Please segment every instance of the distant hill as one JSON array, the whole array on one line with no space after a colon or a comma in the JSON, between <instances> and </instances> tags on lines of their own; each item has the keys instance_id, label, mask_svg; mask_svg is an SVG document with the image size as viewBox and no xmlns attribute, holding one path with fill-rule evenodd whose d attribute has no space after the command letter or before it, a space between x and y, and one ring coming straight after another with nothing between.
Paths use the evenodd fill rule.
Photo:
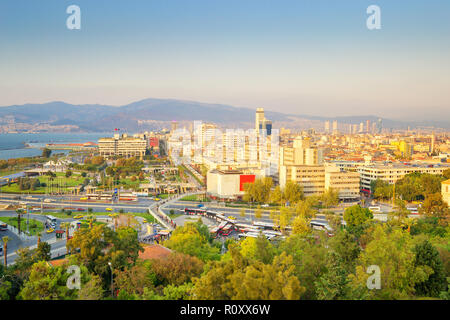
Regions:
<instances>
[{"instance_id":1,"label":"distant hill","mask_svg":"<svg viewBox=\"0 0 450 320\"><path fill-rule=\"evenodd\" d=\"M255 109L236 107L220 104L212 104L190 101L167 99L146 99L122 106L96 105L75 105L57 101L43 104L29 104L0 107L0 118L4 124L7 119L11 120L13 118L16 123L37 124L47 123L53 125L77 125L81 131L107 131L116 128L121 128L131 131L147 129L151 130L170 126L170 121L188 121L199 120L231 126L251 127L254 123ZM325 120L336 120L340 123L357 123L364 122L368 119L373 122L379 119L375 116L361 116L329 118L304 115L295 115L266 111L266 117L274 122L274 127L277 122L285 126L301 124L305 126L317 126ZM405 128L409 125L413 126L420 125L424 126L432 125L450 129L450 122L443 121L431 123L407 123L382 118L384 127Z\"/></svg>"}]
</instances>

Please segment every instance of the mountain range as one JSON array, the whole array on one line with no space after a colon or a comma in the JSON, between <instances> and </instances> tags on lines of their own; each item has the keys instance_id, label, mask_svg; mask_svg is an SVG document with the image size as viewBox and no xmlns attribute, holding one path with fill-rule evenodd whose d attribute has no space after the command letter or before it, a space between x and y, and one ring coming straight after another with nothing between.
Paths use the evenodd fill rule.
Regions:
<instances>
[{"instance_id":1,"label":"mountain range","mask_svg":"<svg viewBox=\"0 0 450 320\"><path fill-rule=\"evenodd\" d=\"M58 101L41 104L29 104L0 107L0 125L11 122L35 125L46 124L53 126L71 125L73 130L78 131L97 132L113 130L115 127L130 131L153 130L165 127L170 129L170 122L175 121L183 122L198 120L206 122L214 122L220 125L235 127L253 127L255 115L255 109L238 107L220 104L211 104L192 101L169 99L146 99L121 106L100 105L96 104L88 105L76 105ZM288 127L303 129L314 128L319 129L323 128L323 120L336 120L341 124L358 124L367 120L376 121L380 118L372 115L362 116L322 117L306 115L288 114L270 111L265 111L266 118L272 120L274 127ZM429 126L441 128L450 128L450 121L429 122L405 122L382 118L383 126L389 128L403 129L408 127Z\"/></svg>"}]
</instances>

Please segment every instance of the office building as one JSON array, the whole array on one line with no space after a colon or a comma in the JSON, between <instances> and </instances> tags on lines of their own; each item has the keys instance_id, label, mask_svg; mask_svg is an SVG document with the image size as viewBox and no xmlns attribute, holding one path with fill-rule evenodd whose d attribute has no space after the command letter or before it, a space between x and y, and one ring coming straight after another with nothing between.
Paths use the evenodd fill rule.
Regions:
<instances>
[{"instance_id":1,"label":"office building","mask_svg":"<svg viewBox=\"0 0 450 320\"><path fill-rule=\"evenodd\" d=\"M143 159L148 145L148 140L144 138L140 137L131 137L126 134L114 134L114 137L110 138L100 138L98 141L98 146L100 155L106 159L116 156L128 158L135 157Z\"/></svg>"}]
</instances>

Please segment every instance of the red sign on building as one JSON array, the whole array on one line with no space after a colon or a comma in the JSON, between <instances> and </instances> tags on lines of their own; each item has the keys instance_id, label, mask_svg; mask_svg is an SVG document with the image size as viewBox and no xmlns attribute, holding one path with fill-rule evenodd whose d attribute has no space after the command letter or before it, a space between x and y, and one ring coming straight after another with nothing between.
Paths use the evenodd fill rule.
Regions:
<instances>
[{"instance_id":1,"label":"red sign on building","mask_svg":"<svg viewBox=\"0 0 450 320\"><path fill-rule=\"evenodd\" d=\"M255 181L255 175L240 175L240 184L239 189L240 191L244 191L244 184L247 183L254 183Z\"/></svg>"},{"instance_id":2,"label":"red sign on building","mask_svg":"<svg viewBox=\"0 0 450 320\"><path fill-rule=\"evenodd\" d=\"M150 137L149 139L149 143L150 147L159 147L159 139L155 137Z\"/></svg>"}]
</instances>

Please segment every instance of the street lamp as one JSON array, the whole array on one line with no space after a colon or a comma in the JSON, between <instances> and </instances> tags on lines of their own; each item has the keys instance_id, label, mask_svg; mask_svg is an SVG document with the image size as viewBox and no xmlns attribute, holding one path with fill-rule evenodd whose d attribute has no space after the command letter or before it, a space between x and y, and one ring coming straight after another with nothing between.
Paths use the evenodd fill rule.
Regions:
<instances>
[{"instance_id":1,"label":"street lamp","mask_svg":"<svg viewBox=\"0 0 450 320\"><path fill-rule=\"evenodd\" d=\"M110 262L108 262L109 268L110 266L111 274L111 294L114 298L114 291L113 278L113 274L112 263Z\"/></svg>"}]
</instances>

